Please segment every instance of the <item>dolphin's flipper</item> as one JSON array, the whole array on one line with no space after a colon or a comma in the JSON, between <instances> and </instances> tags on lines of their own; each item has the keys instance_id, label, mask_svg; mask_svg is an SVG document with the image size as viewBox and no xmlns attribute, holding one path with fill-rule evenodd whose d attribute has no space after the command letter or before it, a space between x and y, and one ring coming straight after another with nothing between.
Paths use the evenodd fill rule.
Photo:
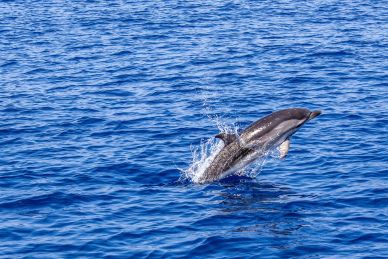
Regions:
<instances>
[{"instance_id":1,"label":"dolphin's flipper","mask_svg":"<svg viewBox=\"0 0 388 259\"><path fill-rule=\"evenodd\" d=\"M230 144L231 143L237 139L235 138L237 138L235 134L225 133L220 133L216 135L215 138L219 138L219 139L223 140L223 141L225 145L226 146Z\"/></svg>"},{"instance_id":2,"label":"dolphin's flipper","mask_svg":"<svg viewBox=\"0 0 388 259\"><path fill-rule=\"evenodd\" d=\"M284 159L287 155L289 150L290 145L290 141L291 140L287 139L280 145L279 149L280 153L279 157L280 159Z\"/></svg>"}]
</instances>

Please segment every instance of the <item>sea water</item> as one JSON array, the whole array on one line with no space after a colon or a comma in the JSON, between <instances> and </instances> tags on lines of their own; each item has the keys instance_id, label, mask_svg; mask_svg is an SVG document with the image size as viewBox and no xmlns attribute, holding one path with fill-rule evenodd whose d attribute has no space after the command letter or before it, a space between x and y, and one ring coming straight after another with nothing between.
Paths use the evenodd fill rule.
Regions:
<instances>
[{"instance_id":1,"label":"sea water","mask_svg":"<svg viewBox=\"0 0 388 259\"><path fill-rule=\"evenodd\" d=\"M387 7L383 1L56 1L0 1L0 258L9 258L287 258L388 258L388 253L388 171ZM223 129L218 122L232 129L243 129L251 123L274 111L292 107L323 110L323 114L305 125L293 136L288 157L282 161L271 155L246 174L202 186L181 174L189 169L202 170L223 144L212 138Z\"/></svg>"}]
</instances>

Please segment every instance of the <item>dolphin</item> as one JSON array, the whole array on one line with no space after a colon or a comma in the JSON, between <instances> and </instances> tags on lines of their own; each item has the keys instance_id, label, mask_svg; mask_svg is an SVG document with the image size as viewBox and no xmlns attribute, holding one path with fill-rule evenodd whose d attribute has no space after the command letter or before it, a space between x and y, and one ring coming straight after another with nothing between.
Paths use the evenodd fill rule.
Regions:
<instances>
[{"instance_id":1,"label":"dolphin","mask_svg":"<svg viewBox=\"0 0 388 259\"><path fill-rule=\"evenodd\" d=\"M255 122L249 126L239 134L221 133L215 136L224 142L224 146L216 156L198 179L197 183L209 183L220 179L240 170L260 157L264 156L268 150L280 145L279 150L281 159L285 158L288 152L290 145L290 138L303 124L321 114L320 110L312 111L302 108L292 108L278 111L277 111Z\"/></svg>"}]
</instances>

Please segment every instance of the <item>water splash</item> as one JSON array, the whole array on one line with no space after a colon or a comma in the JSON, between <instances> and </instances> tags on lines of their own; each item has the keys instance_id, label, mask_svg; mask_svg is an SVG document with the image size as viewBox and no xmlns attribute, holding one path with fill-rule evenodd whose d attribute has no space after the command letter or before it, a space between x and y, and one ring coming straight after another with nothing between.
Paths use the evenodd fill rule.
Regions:
<instances>
[{"instance_id":1,"label":"water splash","mask_svg":"<svg viewBox=\"0 0 388 259\"><path fill-rule=\"evenodd\" d=\"M203 140L199 146L191 146L192 158L190 165L186 170L182 170L181 180L189 180L197 184L201 178L210 164L223 147L224 145L222 141L219 141L213 137L208 139ZM240 176L245 176L250 178L255 179L261 171L264 165L270 160L267 159L278 158L279 151L278 148L272 148L266 152L252 163L248 166L239 171L238 171L233 174ZM237 131L239 128L227 128L223 132Z\"/></svg>"},{"instance_id":2,"label":"water splash","mask_svg":"<svg viewBox=\"0 0 388 259\"><path fill-rule=\"evenodd\" d=\"M192 161L188 169L182 171L182 175L183 179L188 179L195 183L199 182L198 181L204 173L206 169L210 164L218 153L223 147L223 142L217 142L214 137L209 139L201 141L200 147L195 147L191 146L192 157Z\"/></svg>"},{"instance_id":3,"label":"water splash","mask_svg":"<svg viewBox=\"0 0 388 259\"><path fill-rule=\"evenodd\" d=\"M223 141L219 141L214 137L202 140L199 146L190 146L192 156L192 160L189 167L186 169L179 169L181 172L181 176L180 180L188 180L197 183L216 156L224 146ZM212 107L209 101L210 96L202 92L201 99L202 99L204 115L216 125L220 132L239 136L240 127L236 118L234 124L228 124L226 118L218 114L214 113L215 107ZM278 148L273 148L266 151L263 155L248 166L239 171L233 173L240 176L246 176L252 178L256 178L259 173L260 173L268 158L278 157Z\"/></svg>"}]
</instances>

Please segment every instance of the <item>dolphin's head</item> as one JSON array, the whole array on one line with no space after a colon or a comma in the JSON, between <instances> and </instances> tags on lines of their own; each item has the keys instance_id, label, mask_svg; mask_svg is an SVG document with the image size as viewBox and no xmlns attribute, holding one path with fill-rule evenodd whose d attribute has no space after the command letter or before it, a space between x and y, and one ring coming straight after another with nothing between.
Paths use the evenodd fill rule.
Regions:
<instances>
[{"instance_id":1,"label":"dolphin's head","mask_svg":"<svg viewBox=\"0 0 388 259\"><path fill-rule=\"evenodd\" d=\"M297 122L297 126L301 126L302 125L308 121L313 119L321 114L321 111L319 110L311 111L307 109L301 108L292 108L290 109L284 110L286 115L286 116L283 117L284 120L286 118L290 120L294 120Z\"/></svg>"},{"instance_id":2,"label":"dolphin's head","mask_svg":"<svg viewBox=\"0 0 388 259\"><path fill-rule=\"evenodd\" d=\"M286 139L290 137L301 127L307 122L313 119L323 113L319 110L310 111L310 110L302 108L292 108L285 110L282 114L286 116L278 116L284 121L278 125L280 126L275 127L273 131L277 133L273 135L281 136L279 139L278 144L283 142Z\"/></svg>"},{"instance_id":3,"label":"dolphin's head","mask_svg":"<svg viewBox=\"0 0 388 259\"><path fill-rule=\"evenodd\" d=\"M319 110L314 111L310 112L308 120L312 120L313 119L321 114L321 111Z\"/></svg>"},{"instance_id":4,"label":"dolphin's head","mask_svg":"<svg viewBox=\"0 0 388 259\"><path fill-rule=\"evenodd\" d=\"M296 126L294 127L298 128L305 124L307 122L313 119L321 114L321 111L319 110L311 111L307 109L299 108L294 108L289 110L293 112L289 114L292 116L290 118L296 121Z\"/></svg>"}]
</instances>

